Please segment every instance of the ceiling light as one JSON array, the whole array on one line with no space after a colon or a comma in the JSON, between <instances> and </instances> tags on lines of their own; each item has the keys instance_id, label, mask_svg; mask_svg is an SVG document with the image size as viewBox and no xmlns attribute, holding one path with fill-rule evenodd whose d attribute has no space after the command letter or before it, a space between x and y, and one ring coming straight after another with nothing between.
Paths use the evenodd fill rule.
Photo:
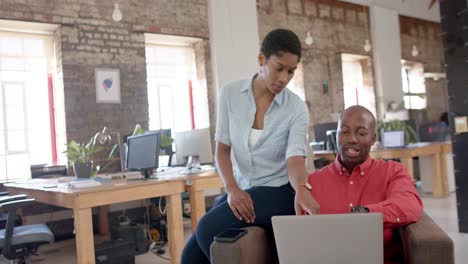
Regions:
<instances>
[{"instance_id":1,"label":"ceiling light","mask_svg":"<svg viewBox=\"0 0 468 264\"><path fill-rule=\"evenodd\" d=\"M413 57L417 57L419 55L419 51L417 47L415 46L417 45L413 45L411 50L411 54Z\"/></svg>"},{"instance_id":2,"label":"ceiling light","mask_svg":"<svg viewBox=\"0 0 468 264\"><path fill-rule=\"evenodd\" d=\"M307 35L305 39L305 43L309 46L313 44L314 41L310 33L310 32L311 31L307 32Z\"/></svg>"},{"instance_id":3,"label":"ceiling light","mask_svg":"<svg viewBox=\"0 0 468 264\"><path fill-rule=\"evenodd\" d=\"M115 3L114 5L114 9L112 15L112 19L117 22L121 21L123 16L122 17L122 12L120 11L118 3Z\"/></svg>"},{"instance_id":4,"label":"ceiling light","mask_svg":"<svg viewBox=\"0 0 468 264\"><path fill-rule=\"evenodd\" d=\"M365 42L364 49L367 53L368 52L370 51L372 47L368 38L367 40L366 38Z\"/></svg>"}]
</instances>

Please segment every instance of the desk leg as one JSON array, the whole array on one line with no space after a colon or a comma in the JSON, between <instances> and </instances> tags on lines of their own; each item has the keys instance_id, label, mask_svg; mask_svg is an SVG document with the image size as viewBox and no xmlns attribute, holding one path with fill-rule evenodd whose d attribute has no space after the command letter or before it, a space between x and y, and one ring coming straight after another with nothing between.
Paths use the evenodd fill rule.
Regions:
<instances>
[{"instance_id":1,"label":"desk leg","mask_svg":"<svg viewBox=\"0 0 468 264\"><path fill-rule=\"evenodd\" d=\"M414 173L413 162L412 157L405 157L407 158L402 158L400 159L402 164L406 167L410 176L414 183L415 180L414 177Z\"/></svg>"},{"instance_id":2,"label":"desk leg","mask_svg":"<svg viewBox=\"0 0 468 264\"><path fill-rule=\"evenodd\" d=\"M442 171L442 167L446 167L441 165L443 156L439 153L437 153L431 156L432 176L432 192L434 197L444 197L448 195L448 185L447 180L446 173Z\"/></svg>"},{"instance_id":3,"label":"desk leg","mask_svg":"<svg viewBox=\"0 0 468 264\"><path fill-rule=\"evenodd\" d=\"M94 242L92 220L92 213L91 208L87 208L83 209L74 209L74 223L76 238L77 258L77 263L95 264Z\"/></svg>"},{"instance_id":4,"label":"desk leg","mask_svg":"<svg viewBox=\"0 0 468 264\"><path fill-rule=\"evenodd\" d=\"M109 234L109 205L105 205L103 206L99 206L98 209L98 221L99 227L98 225L99 234L104 236Z\"/></svg>"},{"instance_id":5,"label":"desk leg","mask_svg":"<svg viewBox=\"0 0 468 264\"><path fill-rule=\"evenodd\" d=\"M195 191L189 192L190 194L189 200L190 198L191 222L192 226L191 228L193 233L195 232L197 224L206 211L205 198L204 191L202 190L200 191Z\"/></svg>"},{"instance_id":6,"label":"desk leg","mask_svg":"<svg viewBox=\"0 0 468 264\"><path fill-rule=\"evenodd\" d=\"M184 231L183 222L182 209L181 194L174 194L166 196L167 202L167 216L168 232L168 236L170 256L170 263L179 264L184 244Z\"/></svg>"}]
</instances>

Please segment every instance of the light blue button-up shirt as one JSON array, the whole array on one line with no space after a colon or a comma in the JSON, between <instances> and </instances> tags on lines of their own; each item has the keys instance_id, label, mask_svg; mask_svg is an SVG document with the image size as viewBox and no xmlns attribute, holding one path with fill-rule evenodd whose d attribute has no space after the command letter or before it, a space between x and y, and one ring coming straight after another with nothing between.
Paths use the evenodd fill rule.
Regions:
<instances>
[{"instance_id":1,"label":"light blue button-up shirt","mask_svg":"<svg viewBox=\"0 0 468 264\"><path fill-rule=\"evenodd\" d=\"M294 156L307 156L306 139L309 124L309 114L306 104L295 94L288 89L284 89L281 93L277 94L264 117L264 128L261 135L253 146L249 146L249 136L255 118L256 106L252 90L252 79L231 82L221 90L218 97L218 104L217 123L215 141L231 146L236 162L234 173L238 186L243 189L255 186L281 186L288 183L287 168L287 158Z\"/></svg>"}]
</instances>

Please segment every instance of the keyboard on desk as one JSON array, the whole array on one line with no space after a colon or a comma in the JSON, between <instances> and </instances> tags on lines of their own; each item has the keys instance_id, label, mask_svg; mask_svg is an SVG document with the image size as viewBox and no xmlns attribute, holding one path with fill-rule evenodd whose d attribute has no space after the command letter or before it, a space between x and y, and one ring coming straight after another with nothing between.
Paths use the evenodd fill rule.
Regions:
<instances>
[{"instance_id":1,"label":"keyboard on desk","mask_svg":"<svg viewBox=\"0 0 468 264\"><path fill-rule=\"evenodd\" d=\"M140 180L144 178L144 176L138 171L133 171L131 172L126 172L122 173L122 172L110 174L104 174L98 175L98 177L106 179L115 180L125 180L123 179L130 180Z\"/></svg>"}]
</instances>

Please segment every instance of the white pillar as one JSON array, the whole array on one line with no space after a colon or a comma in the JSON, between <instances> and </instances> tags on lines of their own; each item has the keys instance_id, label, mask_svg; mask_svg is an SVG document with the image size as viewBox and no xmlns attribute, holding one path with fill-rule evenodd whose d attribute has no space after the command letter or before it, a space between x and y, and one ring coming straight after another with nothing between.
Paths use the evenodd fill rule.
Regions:
<instances>
[{"instance_id":1,"label":"white pillar","mask_svg":"<svg viewBox=\"0 0 468 264\"><path fill-rule=\"evenodd\" d=\"M214 84L218 90L227 83L234 80L249 78L258 70L258 65L257 58L260 44L259 39L257 13L255 0L209 0L208 3L209 28L210 32L211 56L213 68L214 80Z\"/></svg>"},{"instance_id":2,"label":"white pillar","mask_svg":"<svg viewBox=\"0 0 468 264\"><path fill-rule=\"evenodd\" d=\"M394 10L372 5L370 7L370 19L373 55L376 84L376 91L377 113L382 120L387 105L391 101L398 103L402 103L404 94L402 90L401 61L401 45L399 25L399 19L398 12Z\"/></svg>"}]
</instances>

